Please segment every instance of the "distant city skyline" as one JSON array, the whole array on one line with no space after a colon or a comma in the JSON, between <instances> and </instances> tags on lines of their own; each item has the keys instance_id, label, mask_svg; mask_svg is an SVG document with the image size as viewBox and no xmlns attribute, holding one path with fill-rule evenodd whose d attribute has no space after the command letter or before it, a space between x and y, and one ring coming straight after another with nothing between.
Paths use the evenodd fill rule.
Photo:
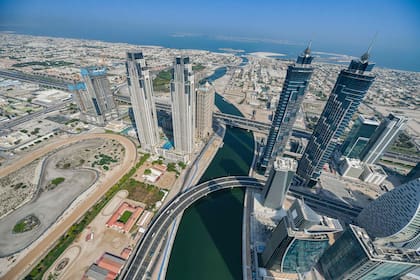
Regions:
<instances>
[{"instance_id":1,"label":"distant city skyline","mask_svg":"<svg viewBox=\"0 0 420 280\"><path fill-rule=\"evenodd\" d=\"M420 24L420 1L381 1L377 0L344 2L330 1L314 2L304 0L291 2L270 1L226 3L220 0L204 3L185 0L180 2L156 1L148 3L101 1L82 1L60 2L48 0L34 1L0 1L0 31L12 31L26 34L89 39L140 44L153 44L177 48L213 49L206 40L217 41L218 47L238 47L242 44L251 44L253 50L271 51L283 50L279 46L286 45L295 46L300 49L309 40L313 40L313 51L330 52L356 56L365 50L376 33L378 34L372 53L372 61L377 62L379 66L420 72L420 62L412 57L420 57L420 36L417 28ZM183 13L188 13L188 17L179 16Z\"/></svg>"}]
</instances>

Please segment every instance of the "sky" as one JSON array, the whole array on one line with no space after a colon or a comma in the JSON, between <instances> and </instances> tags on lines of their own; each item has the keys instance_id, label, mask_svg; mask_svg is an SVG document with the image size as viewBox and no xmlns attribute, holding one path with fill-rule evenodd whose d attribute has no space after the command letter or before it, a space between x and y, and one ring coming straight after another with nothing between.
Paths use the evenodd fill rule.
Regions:
<instances>
[{"instance_id":1,"label":"sky","mask_svg":"<svg viewBox=\"0 0 420 280\"><path fill-rule=\"evenodd\" d=\"M403 57L407 60L411 59L420 60L420 0L358 0L346 1L330 0L320 1L298 0L253 0L231 1L223 0L201 1L197 0L143 1L73 0L69 1L35 0L0 0L0 30L7 30L30 34L107 40L106 36L122 41L130 35L142 37L153 36L167 36L173 34L188 36L204 36L218 38L255 38L272 42L302 45L312 39L314 49L322 51L333 51L353 55L357 55L365 50L374 36L378 33L372 52L376 52L394 59L411 53L414 57Z\"/></svg>"}]
</instances>

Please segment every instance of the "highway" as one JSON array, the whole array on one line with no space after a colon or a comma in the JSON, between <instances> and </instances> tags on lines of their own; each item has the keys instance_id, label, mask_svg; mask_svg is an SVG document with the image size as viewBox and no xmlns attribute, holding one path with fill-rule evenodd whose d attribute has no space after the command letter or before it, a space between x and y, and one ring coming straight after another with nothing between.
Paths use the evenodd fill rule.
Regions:
<instances>
[{"instance_id":1,"label":"highway","mask_svg":"<svg viewBox=\"0 0 420 280\"><path fill-rule=\"evenodd\" d=\"M167 232L175 218L195 202L210 193L220 190L239 187L260 190L264 187L265 181L245 176L231 176L214 179L183 191L176 196L163 208L157 213L140 241L137 245L129 259L126 266L123 271L121 279L150 279L150 273L149 268L152 263L160 243L164 240ZM357 216L362 209L358 207L353 207L342 202L310 193L291 189L289 194L295 197L302 198L308 206L321 210L324 212L332 211L342 213L347 219L351 219Z\"/></svg>"}]
</instances>

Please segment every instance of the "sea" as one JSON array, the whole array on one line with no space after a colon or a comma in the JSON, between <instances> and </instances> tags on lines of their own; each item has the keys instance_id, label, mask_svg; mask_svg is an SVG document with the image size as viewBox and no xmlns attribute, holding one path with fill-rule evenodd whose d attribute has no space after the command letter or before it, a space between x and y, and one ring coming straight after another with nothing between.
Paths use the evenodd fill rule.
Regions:
<instances>
[{"instance_id":1,"label":"sea","mask_svg":"<svg viewBox=\"0 0 420 280\"><path fill-rule=\"evenodd\" d=\"M22 34L57 37L83 39L99 40L109 42L127 43L138 45L155 45L169 48L184 49L193 49L206 50L214 52L232 52L240 55L244 55L256 52L269 52L279 54L271 56L280 59L295 59L306 48L306 44L281 43L281 41L277 41L262 39L220 36L215 36L195 34L167 34L139 31L117 29L115 30L107 30L97 29L91 30L84 28L64 29L57 29L53 28L42 30L27 28L11 31ZM371 52L371 60L379 67L407 71L420 72L420 59L415 59L411 56L403 56L398 52L383 51L374 47ZM337 47L320 45L314 42L311 49L316 61L321 62L347 65L351 59L361 55L367 50L353 47Z\"/></svg>"}]
</instances>

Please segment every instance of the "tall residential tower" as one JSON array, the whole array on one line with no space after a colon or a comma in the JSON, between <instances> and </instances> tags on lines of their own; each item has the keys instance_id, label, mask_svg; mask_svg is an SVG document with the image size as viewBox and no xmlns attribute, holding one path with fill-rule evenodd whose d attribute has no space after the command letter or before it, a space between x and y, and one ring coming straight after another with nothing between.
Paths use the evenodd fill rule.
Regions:
<instances>
[{"instance_id":1,"label":"tall residential tower","mask_svg":"<svg viewBox=\"0 0 420 280\"><path fill-rule=\"evenodd\" d=\"M153 84L144 58L141 52L136 53L128 52L127 55L126 67L127 81L132 106L132 110L135 122L137 135L142 148L150 152L155 152L155 148L159 143L159 136L157 116L154 99Z\"/></svg>"},{"instance_id":2,"label":"tall residential tower","mask_svg":"<svg viewBox=\"0 0 420 280\"><path fill-rule=\"evenodd\" d=\"M306 90L313 72L313 67L310 66L313 58L310 54L310 44L301 55L297 59L296 64L288 66L286 77L270 130L266 143L263 154L261 158L260 167L269 171L275 160L276 156L281 156L290 134Z\"/></svg>"},{"instance_id":3,"label":"tall residential tower","mask_svg":"<svg viewBox=\"0 0 420 280\"><path fill-rule=\"evenodd\" d=\"M209 83L207 82L196 90L196 134L197 138L202 139L206 138L212 133L213 115L213 111L215 95L215 88Z\"/></svg>"},{"instance_id":4,"label":"tall residential tower","mask_svg":"<svg viewBox=\"0 0 420 280\"><path fill-rule=\"evenodd\" d=\"M79 98L77 98L79 107L81 111L86 113L86 121L103 126L108 121L118 117L117 107L112 94L109 81L108 81L105 68L91 67L81 68L81 74L86 92L82 93Z\"/></svg>"},{"instance_id":5,"label":"tall residential tower","mask_svg":"<svg viewBox=\"0 0 420 280\"><path fill-rule=\"evenodd\" d=\"M368 62L369 54L367 51L359 60L352 60L348 68L341 71L334 87L321 115L298 166L297 174L307 187L315 185L324 165L328 161L338 142L339 138L343 133L375 78L374 76L365 74L366 71L371 71L374 65Z\"/></svg>"},{"instance_id":6,"label":"tall residential tower","mask_svg":"<svg viewBox=\"0 0 420 280\"><path fill-rule=\"evenodd\" d=\"M175 150L179 153L189 155L193 152L195 133L195 106L196 108L195 96L194 77L189 57L176 57L174 62L173 77L170 87L171 95L172 115L174 142Z\"/></svg>"}]
</instances>

